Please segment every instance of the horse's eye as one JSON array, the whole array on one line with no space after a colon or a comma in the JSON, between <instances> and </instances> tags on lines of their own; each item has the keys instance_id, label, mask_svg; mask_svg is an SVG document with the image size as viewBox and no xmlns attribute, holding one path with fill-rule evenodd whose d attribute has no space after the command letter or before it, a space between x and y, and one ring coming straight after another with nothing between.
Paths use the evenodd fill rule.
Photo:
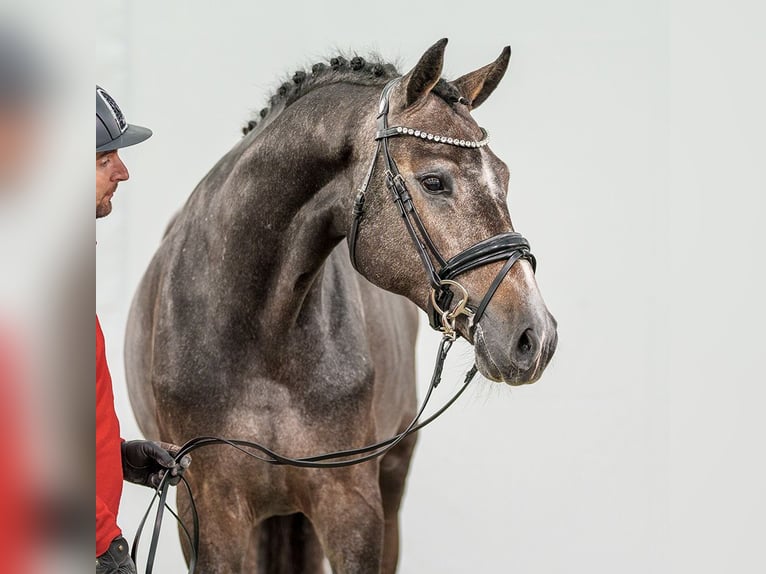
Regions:
<instances>
[{"instance_id":1,"label":"horse's eye","mask_svg":"<svg viewBox=\"0 0 766 574\"><path fill-rule=\"evenodd\" d=\"M421 180L421 184L426 191L430 193L439 193L445 191L442 182L438 177L434 176L426 176Z\"/></svg>"}]
</instances>

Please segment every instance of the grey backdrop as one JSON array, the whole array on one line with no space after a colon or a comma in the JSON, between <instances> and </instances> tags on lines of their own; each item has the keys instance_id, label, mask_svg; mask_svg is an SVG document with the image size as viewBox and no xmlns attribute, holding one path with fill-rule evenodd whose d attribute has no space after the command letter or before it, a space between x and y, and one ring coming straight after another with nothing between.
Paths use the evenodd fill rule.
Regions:
<instances>
[{"instance_id":1,"label":"grey backdrop","mask_svg":"<svg viewBox=\"0 0 766 574\"><path fill-rule=\"evenodd\" d=\"M518 390L479 380L451 412L421 435L402 511L401 573L517 572L528 573L763 572L766 559L756 548L766 535L763 448L766 381L761 369L764 277L763 269L764 153L763 4L647 1L521 2L284 2L280 3L111 0L98 3L97 81L114 95L130 121L152 127L154 138L121 153L133 177L117 190L113 214L97 224L97 308L104 328L124 437L139 435L125 393L122 357L123 332L130 299L168 221L207 170L239 139L241 126L261 107L284 76L341 48L365 53L374 49L408 69L434 40L449 36L445 74L452 78L492 61L507 43L514 47L509 73L494 95L475 114L493 135L492 149L511 166L510 206L516 227L530 239L539 260L538 283L559 324L559 349L541 382ZM149 499L149 491L126 485L120 520L130 538ZM451 356L449 373L435 400L446 400L472 359L466 344ZM421 397L438 340L423 324L417 350ZM174 527L167 525L161 557L161 572L184 572Z\"/></svg>"}]
</instances>

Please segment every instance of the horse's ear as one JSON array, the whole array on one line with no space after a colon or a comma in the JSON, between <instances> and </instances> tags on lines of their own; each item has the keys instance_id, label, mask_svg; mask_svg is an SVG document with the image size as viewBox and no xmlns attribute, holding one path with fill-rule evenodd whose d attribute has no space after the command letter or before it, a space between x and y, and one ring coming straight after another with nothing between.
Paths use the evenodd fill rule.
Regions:
<instances>
[{"instance_id":1,"label":"horse's ear","mask_svg":"<svg viewBox=\"0 0 766 574\"><path fill-rule=\"evenodd\" d=\"M464 97L470 101L470 106L473 110L487 99L497 86L507 70L511 54L510 46L506 46L500 55L494 62L467 74L453 81L452 84L456 86Z\"/></svg>"},{"instance_id":2,"label":"horse's ear","mask_svg":"<svg viewBox=\"0 0 766 574\"><path fill-rule=\"evenodd\" d=\"M440 79L443 65L444 53L448 40L447 38L443 38L430 47L422 56L414 68L407 74L403 77L403 84L406 88L406 102L405 107L408 107L423 97L427 95Z\"/></svg>"}]
</instances>

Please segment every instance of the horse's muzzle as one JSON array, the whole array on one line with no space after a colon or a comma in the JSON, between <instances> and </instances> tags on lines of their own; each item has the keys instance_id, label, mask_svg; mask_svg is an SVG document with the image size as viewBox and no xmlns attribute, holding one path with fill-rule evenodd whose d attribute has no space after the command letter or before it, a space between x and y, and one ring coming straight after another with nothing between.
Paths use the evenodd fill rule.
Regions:
<instances>
[{"instance_id":1,"label":"horse's muzzle","mask_svg":"<svg viewBox=\"0 0 766 574\"><path fill-rule=\"evenodd\" d=\"M473 339L477 366L482 375L491 380L512 385L531 384L540 378L555 352L558 340L555 318L548 313L544 320L514 329L510 337L501 333L500 325L490 320L476 326Z\"/></svg>"}]
</instances>

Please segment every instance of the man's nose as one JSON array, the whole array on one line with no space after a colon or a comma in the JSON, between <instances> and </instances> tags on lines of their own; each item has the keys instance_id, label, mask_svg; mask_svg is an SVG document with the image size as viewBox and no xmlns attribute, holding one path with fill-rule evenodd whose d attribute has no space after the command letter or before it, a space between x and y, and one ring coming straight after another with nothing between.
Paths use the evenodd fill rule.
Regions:
<instances>
[{"instance_id":1,"label":"man's nose","mask_svg":"<svg viewBox=\"0 0 766 574\"><path fill-rule=\"evenodd\" d=\"M114 175L114 179L117 181L124 181L129 179L129 173L127 168L122 160L117 155Z\"/></svg>"}]
</instances>

